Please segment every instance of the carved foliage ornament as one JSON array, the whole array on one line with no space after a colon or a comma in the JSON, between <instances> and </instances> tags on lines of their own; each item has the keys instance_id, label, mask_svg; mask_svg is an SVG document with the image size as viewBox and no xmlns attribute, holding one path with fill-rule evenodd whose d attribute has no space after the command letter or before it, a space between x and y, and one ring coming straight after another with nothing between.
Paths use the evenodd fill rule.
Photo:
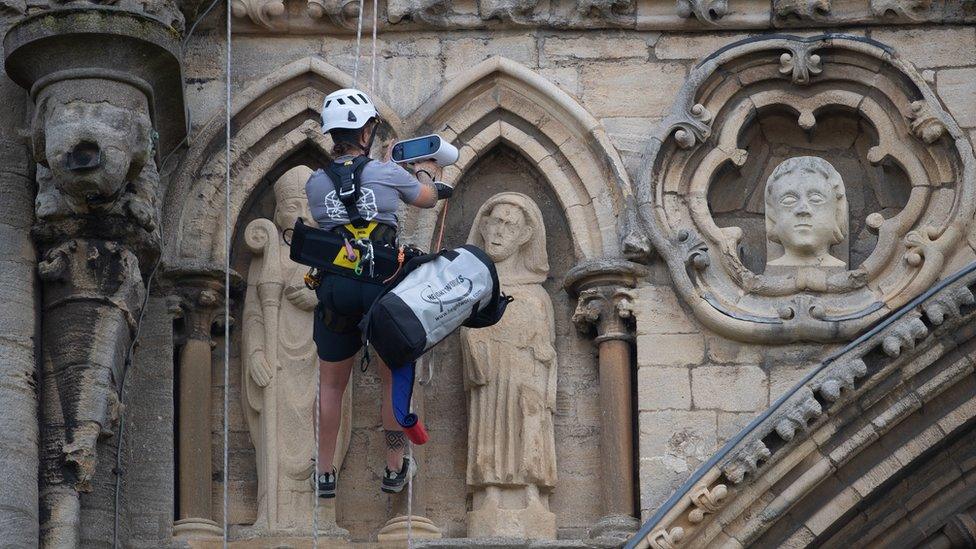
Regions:
<instances>
[{"instance_id":1,"label":"carved foliage ornament","mask_svg":"<svg viewBox=\"0 0 976 549\"><path fill-rule=\"evenodd\" d=\"M704 63L691 74L670 113L644 154L645 162L637 186L638 213L656 250L666 260L676 287L702 323L732 339L772 342L844 340L921 293L942 275L945 262L968 227L976 205L976 161L963 133L940 105L919 73L870 41L838 34L809 38L778 37L739 43ZM796 261L772 261L766 269L750 270L743 261L743 226L720 226L713 217L710 190L721 174L725 181L743 175L754 161L764 180L776 164L751 158L743 135L769 112L796 119L796 136L816 129L820 117L831 116L852 120L854 124L875 129L864 141L862 165L871 170L881 166L901 172L911 189L904 208L863 214L867 219L837 219L838 234L830 238L831 254L813 254L825 261L808 266ZM852 267L843 240L849 236L846 221L877 235L877 243L864 260ZM843 184L860 184L857 176L840 172L843 181L809 186L812 194L801 199L836 202L832 193L843 193ZM815 158L800 163L803 173L832 173L826 163ZM780 244L767 233L768 262L784 251ZM791 208L796 200L780 189L774 198ZM850 216L841 202L837 202L836 216ZM776 230L804 230L796 220L793 225ZM783 142L782 146L802 148L805 144ZM748 70L747 78L728 77Z\"/></svg>"}]
</instances>

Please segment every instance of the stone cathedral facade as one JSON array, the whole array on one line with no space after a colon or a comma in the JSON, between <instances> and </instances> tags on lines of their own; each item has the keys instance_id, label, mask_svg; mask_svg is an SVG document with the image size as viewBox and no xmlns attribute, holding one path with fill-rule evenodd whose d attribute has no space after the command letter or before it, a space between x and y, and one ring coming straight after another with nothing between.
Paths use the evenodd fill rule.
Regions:
<instances>
[{"instance_id":1,"label":"stone cathedral facade","mask_svg":"<svg viewBox=\"0 0 976 549\"><path fill-rule=\"evenodd\" d=\"M0 541L3 547L221 547L225 528L232 547L403 547L555 547L976 547L976 156L976 2L969 0L247 0L1 1L4 76L0 78ZM316 366L310 339L311 298L280 234L304 211L304 180L330 159L331 140L319 130L324 95L349 86L370 92L384 120L374 154L400 139L434 132L458 145L461 157L443 175L457 190L446 206L400 212L401 240L430 249L443 229L445 247L485 242L495 218L510 219L518 246L505 260L503 287L517 298L501 325L456 334L432 351L415 392L415 410L425 418L432 440L412 450L421 468L408 497L380 493L383 443L377 366L355 372L345 395L336 461L341 472L338 498L316 502L310 484Z\"/></svg>"}]
</instances>

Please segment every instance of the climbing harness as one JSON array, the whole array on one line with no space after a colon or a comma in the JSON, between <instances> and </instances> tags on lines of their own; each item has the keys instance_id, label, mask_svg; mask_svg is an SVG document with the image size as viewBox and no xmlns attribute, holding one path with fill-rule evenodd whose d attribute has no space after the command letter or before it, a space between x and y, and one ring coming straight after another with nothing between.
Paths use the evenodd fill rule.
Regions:
<instances>
[{"instance_id":1,"label":"climbing harness","mask_svg":"<svg viewBox=\"0 0 976 549\"><path fill-rule=\"evenodd\" d=\"M319 284L324 273L334 274L358 280L380 284L384 284L395 277L405 264L414 258L423 255L422 251L412 246L397 245L392 227L374 222L359 231L349 225L328 231L309 226L299 217L290 233L290 251L289 256L292 261L313 268L306 276L306 283L310 288Z\"/></svg>"}]
</instances>

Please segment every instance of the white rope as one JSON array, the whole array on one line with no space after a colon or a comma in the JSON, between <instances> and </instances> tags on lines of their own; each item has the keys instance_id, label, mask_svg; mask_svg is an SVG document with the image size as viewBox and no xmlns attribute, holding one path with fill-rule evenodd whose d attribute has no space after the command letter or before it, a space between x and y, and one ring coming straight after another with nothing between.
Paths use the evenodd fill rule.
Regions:
<instances>
[{"instance_id":1,"label":"white rope","mask_svg":"<svg viewBox=\"0 0 976 549\"><path fill-rule=\"evenodd\" d=\"M375 94L376 92L376 48L377 40L378 0L373 0L373 12L372 35L372 49L371 70L370 93Z\"/></svg>"},{"instance_id":2,"label":"white rope","mask_svg":"<svg viewBox=\"0 0 976 549\"><path fill-rule=\"evenodd\" d=\"M231 204L230 198L231 142L231 96L232 18L231 2L228 0L226 7L226 75L225 90L226 94L225 113L225 225L224 230L225 248L224 313L223 402L223 547L226 549L228 544L228 511L229 427L229 389L230 313L229 309L230 295L230 226Z\"/></svg>"},{"instance_id":3,"label":"white rope","mask_svg":"<svg viewBox=\"0 0 976 549\"><path fill-rule=\"evenodd\" d=\"M356 48L355 53L354 76L353 80L355 85L358 85L359 80L358 76L360 57L360 49L363 18L363 10L364 4L363 0L360 0L359 7L358 21L357 25Z\"/></svg>"},{"instance_id":4,"label":"white rope","mask_svg":"<svg viewBox=\"0 0 976 549\"><path fill-rule=\"evenodd\" d=\"M407 514L407 545L408 549L413 548L412 531L412 501L413 497L412 488L412 481L413 475L408 475L408 491ZM408 441L408 454L410 461L416 469L418 466L413 463L413 443Z\"/></svg>"},{"instance_id":5,"label":"white rope","mask_svg":"<svg viewBox=\"0 0 976 549\"><path fill-rule=\"evenodd\" d=\"M313 417L315 436L314 462L313 469L313 495L314 499L313 510L313 518L312 522L313 528L313 549L317 549L318 545L318 528L319 494L318 486L319 464L319 452L320 426L319 417L321 409L320 399L321 367L316 360L316 393L314 401L315 405Z\"/></svg>"}]
</instances>

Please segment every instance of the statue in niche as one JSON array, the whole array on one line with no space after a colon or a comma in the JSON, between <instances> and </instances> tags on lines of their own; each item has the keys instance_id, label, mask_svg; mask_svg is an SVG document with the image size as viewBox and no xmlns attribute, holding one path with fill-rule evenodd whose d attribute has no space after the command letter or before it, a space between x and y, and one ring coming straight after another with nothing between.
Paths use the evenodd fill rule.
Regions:
<instances>
[{"instance_id":1,"label":"statue in niche","mask_svg":"<svg viewBox=\"0 0 976 549\"><path fill-rule=\"evenodd\" d=\"M283 175L274 186L276 202L274 220L257 219L249 223L244 234L246 244L254 254L249 267L243 317L243 406L256 456L258 483L258 512L254 528L258 534L273 532L305 535L311 532L315 493L311 481L315 441L313 420L318 362L312 331L314 309L317 303L316 293L305 286L303 278L307 268L290 261L288 248L281 235L282 229L293 227L297 218L311 219L304 188L308 172L297 167ZM349 443L351 428L351 388L347 388L343 401L343 412L334 464L338 470ZM340 536L345 533L335 526L334 500L321 500L318 524L319 531Z\"/></svg>"},{"instance_id":2,"label":"statue in niche","mask_svg":"<svg viewBox=\"0 0 976 549\"><path fill-rule=\"evenodd\" d=\"M835 168L827 161L818 157L804 156L787 159L776 167L767 180L765 187L765 223L768 241L782 246L784 254L767 262L767 266L778 268L847 268L847 262L830 255L830 247L845 240L848 230L848 205L843 180Z\"/></svg>"},{"instance_id":3,"label":"statue in niche","mask_svg":"<svg viewBox=\"0 0 976 549\"><path fill-rule=\"evenodd\" d=\"M529 197L519 193L507 192L492 196L478 211L468 239L469 243L482 247L496 264L503 291L515 298L500 323L487 328L461 331L464 378L469 410L467 484L474 488L473 510L468 513L468 537L499 536L544 539L555 539L555 517L548 508L548 493L556 484L556 462L553 421L556 392L557 364L553 307L550 297L542 285L549 272L544 222L539 208Z\"/></svg>"}]
</instances>

